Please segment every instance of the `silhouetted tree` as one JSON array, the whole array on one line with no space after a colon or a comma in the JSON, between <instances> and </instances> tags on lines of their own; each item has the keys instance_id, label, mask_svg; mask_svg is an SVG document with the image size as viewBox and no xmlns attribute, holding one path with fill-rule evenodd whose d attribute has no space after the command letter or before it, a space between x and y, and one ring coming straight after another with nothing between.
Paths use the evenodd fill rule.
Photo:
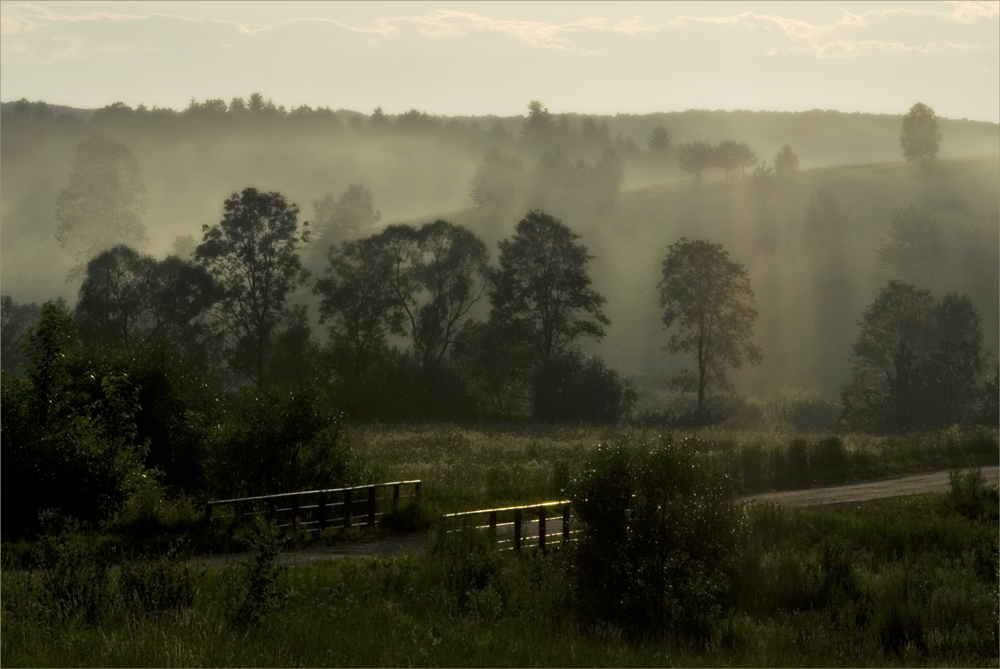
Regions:
<instances>
[{"instance_id":1,"label":"silhouetted tree","mask_svg":"<svg viewBox=\"0 0 1000 669\"><path fill-rule=\"evenodd\" d=\"M411 334L415 348L424 363L437 365L441 361L456 338L461 322L475 303L485 295L487 287L487 265L489 254L485 243L469 230L440 219L421 228L417 238L422 257L417 272L418 286L426 297L411 317Z\"/></svg>"},{"instance_id":2,"label":"silhouetted tree","mask_svg":"<svg viewBox=\"0 0 1000 669\"><path fill-rule=\"evenodd\" d=\"M532 210L520 221L512 238L500 242L499 269L494 272L490 297L494 317L499 321L521 322L531 334L532 345L539 360L545 360L563 351L581 336L589 336L600 340L604 335L604 326L611 324L601 309L606 299L589 287L591 282L587 272L587 263L594 257L587 254L587 247L575 242L580 238L559 220L540 210Z\"/></svg>"},{"instance_id":3,"label":"silhouetted tree","mask_svg":"<svg viewBox=\"0 0 1000 669\"><path fill-rule=\"evenodd\" d=\"M504 156L497 149L491 149L485 156L482 163L478 166L472 181L471 197L477 208L483 209L493 207L506 214L512 214L517 203L523 177L523 165L517 158Z\"/></svg>"},{"instance_id":4,"label":"silhouetted tree","mask_svg":"<svg viewBox=\"0 0 1000 669\"><path fill-rule=\"evenodd\" d=\"M758 163L758 159L756 151L752 150L751 147L744 142L740 142L736 148L737 163L741 168L741 178L745 183L746 173L746 169L754 166Z\"/></svg>"},{"instance_id":5,"label":"silhouetted tree","mask_svg":"<svg viewBox=\"0 0 1000 669\"><path fill-rule=\"evenodd\" d=\"M542 103L533 99L528 105L529 113L523 123L520 136L522 142L529 146L541 148L547 146L556 130L552 120L552 115Z\"/></svg>"},{"instance_id":6,"label":"silhouetted tree","mask_svg":"<svg viewBox=\"0 0 1000 669\"><path fill-rule=\"evenodd\" d=\"M683 389L696 391L697 395L696 416L707 416L706 400L711 385L727 387L725 372L727 365L739 369L744 362L759 364L762 359L761 349L752 343L753 325L757 315L748 272L741 263L732 260L722 246L705 241L682 238L670 246L662 265L662 278L658 285L660 292L660 304L664 311L662 319L666 329L677 326L666 347L668 353L695 352L697 373L683 373L676 383Z\"/></svg>"},{"instance_id":7,"label":"silhouetted tree","mask_svg":"<svg viewBox=\"0 0 1000 669\"><path fill-rule=\"evenodd\" d=\"M789 144L784 144L773 159L775 176L779 178L785 178L795 173L798 169L799 163L799 159L792 149Z\"/></svg>"},{"instance_id":8,"label":"silhouetted tree","mask_svg":"<svg viewBox=\"0 0 1000 669\"><path fill-rule=\"evenodd\" d=\"M218 283L221 292L215 315L228 344L228 361L232 368L260 389L265 386L273 336L287 314L286 302L289 293L307 280L308 272L303 268L297 251L301 244L308 241L308 222L301 231L298 222L299 208L277 192L266 193L248 187L240 193L235 193L224 203L225 211L222 221L214 226L203 225L204 237L196 252L197 261L209 270Z\"/></svg>"},{"instance_id":9,"label":"silhouetted tree","mask_svg":"<svg viewBox=\"0 0 1000 669\"><path fill-rule=\"evenodd\" d=\"M669 152L673 147L672 138L669 132L662 126L655 126L647 139L647 151L651 154L661 154Z\"/></svg>"},{"instance_id":10,"label":"silhouetted tree","mask_svg":"<svg viewBox=\"0 0 1000 669\"><path fill-rule=\"evenodd\" d=\"M695 185L696 189L700 188L701 176L702 171L713 165L714 149L711 144L706 141L696 141L686 144L679 145L679 163L681 168L686 171L695 175Z\"/></svg>"},{"instance_id":11,"label":"silhouetted tree","mask_svg":"<svg viewBox=\"0 0 1000 669\"><path fill-rule=\"evenodd\" d=\"M887 237L876 251L881 265L904 281L926 281L928 277L935 276L942 268L944 261L944 241L937 222L926 208L912 205L892 211Z\"/></svg>"},{"instance_id":12,"label":"silhouetted tree","mask_svg":"<svg viewBox=\"0 0 1000 669\"><path fill-rule=\"evenodd\" d=\"M74 248L78 261L120 244L142 249L148 241L146 229L141 220L146 208L145 189L139 178L138 163L127 147L113 140L94 136L79 143L72 166L69 186L61 191L56 201L56 215L59 225L56 235L62 246ZM79 264L71 271L71 275L79 274L84 267Z\"/></svg>"},{"instance_id":13,"label":"silhouetted tree","mask_svg":"<svg viewBox=\"0 0 1000 669\"><path fill-rule=\"evenodd\" d=\"M350 185L335 199L331 193L326 194L321 200L314 201L314 219L312 227L315 244L324 252L331 246L352 238L376 225L381 219L381 212L375 208L373 192L361 181Z\"/></svg>"},{"instance_id":14,"label":"silhouetted tree","mask_svg":"<svg viewBox=\"0 0 1000 669\"><path fill-rule=\"evenodd\" d=\"M852 380L843 392L844 406L843 422L850 428L878 431L898 431L955 424L963 419L976 398L978 377L983 370L981 319L967 296L951 293L936 302L930 292L893 279L882 290L858 322L860 332L854 344Z\"/></svg>"},{"instance_id":15,"label":"silhouetted tree","mask_svg":"<svg viewBox=\"0 0 1000 669\"><path fill-rule=\"evenodd\" d=\"M393 286L395 267L394 258L379 238L372 236L360 240L350 241L329 249L327 267L323 276L317 281L313 291L321 297L319 309L322 323L328 324L330 340L335 354L335 363L340 373L349 379L355 379L365 372L375 359L388 349L387 334L405 335L404 314Z\"/></svg>"},{"instance_id":16,"label":"silhouetted tree","mask_svg":"<svg viewBox=\"0 0 1000 669\"><path fill-rule=\"evenodd\" d=\"M941 138L938 128L937 116L932 108L922 103L915 103L903 118L900 139L900 143L904 156L907 161L919 160L923 166L933 160L937 155Z\"/></svg>"},{"instance_id":17,"label":"silhouetted tree","mask_svg":"<svg viewBox=\"0 0 1000 669\"><path fill-rule=\"evenodd\" d=\"M739 143L728 139L720 142L714 149L712 155L712 164L724 170L727 182L729 173L741 164L741 149Z\"/></svg>"}]
</instances>

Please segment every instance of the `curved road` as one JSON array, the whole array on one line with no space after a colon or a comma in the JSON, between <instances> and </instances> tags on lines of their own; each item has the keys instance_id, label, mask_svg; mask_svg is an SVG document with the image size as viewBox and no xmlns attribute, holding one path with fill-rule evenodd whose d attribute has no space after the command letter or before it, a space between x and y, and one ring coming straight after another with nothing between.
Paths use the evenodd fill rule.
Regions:
<instances>
[{"instance_id":1,"label":"curved road","mask_svg":"<svg viewBox=\"0 0 1000 669\"><path fill-rule=\"evenodd\" d=\"M801 490L766 493L741 497L740 501L752 500L773 502L790 507L826 506L858 503L881 498L946 491L950 488L949 469L935 472L851 484L819 487ZM428 549L430 535L426 532L404 534L378 538L368 538L339 546L283 552L280 558L283 564L303 564L326 559L337 559L365 555L390 555L402 552L423 553ZM247 554L194 558L189 564L202 567L222 567L236 560L244 559ZM523 533L526 547L537 543L537 520L523 523ZM997 486L1000 481L1000 466L980 468L987 485ZM547 533L553 543L557 543L562 530L561 519L550 519L547 524Z\"/></svg>"}]
</instances>

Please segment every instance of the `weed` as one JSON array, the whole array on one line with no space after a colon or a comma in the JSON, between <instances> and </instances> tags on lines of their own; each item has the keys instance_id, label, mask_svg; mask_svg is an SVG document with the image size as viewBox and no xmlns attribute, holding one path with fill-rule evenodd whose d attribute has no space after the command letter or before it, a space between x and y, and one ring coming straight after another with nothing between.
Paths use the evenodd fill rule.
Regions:
<instances>
[{"instance_id":1,"label":"weed","mask_svg":"<svg viewBox=\"0 0 1000 669\"><path fill-rule=\"evenodd\" d=\"M278 577L282 570L278 563L277 559L287 540L276 528L255 518L249 537L251 552L247 560L239 562L236 567L242 571L242 575L230 575L226 600L226 616L231 627L244 628L256 627L271 612L279 608L283 597L277 586Z\"/></svg>"}]
</instances>

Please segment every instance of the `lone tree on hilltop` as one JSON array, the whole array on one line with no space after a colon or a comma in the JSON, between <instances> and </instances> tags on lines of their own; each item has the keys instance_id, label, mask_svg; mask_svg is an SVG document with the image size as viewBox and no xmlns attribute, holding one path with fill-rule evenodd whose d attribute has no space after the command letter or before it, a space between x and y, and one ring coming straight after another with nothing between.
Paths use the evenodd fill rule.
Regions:
<instances>
[{"instance_id":1,"label":"lone tree on hilltop","mask_svg":"<svg viewBox=\"0 0 1000 669\"><path fill-rule=\"evenodd\" d=\"M587 264L594 257L587 253L587 248L575 242L579 237L559 220L540 210L532 210L518 224L513 238L499 242L499 268L493 275L493 287L490 297L493 309L492 318L502 322L521 323L528 332L535 352L540 360L546 360L562 352L580 336L591 336L598 340L604 337L604 326L611 324L601 309L606 299L590 287Z\"/></svg>"},{"instance_id":2,"label":"lone tree on hilltop","mask_svg":"<svg viewBox=\"0 0 1000 669\"><path fill-rule=\"evenodd\" d=\"M923 166L933 160L937 155L942 134L938 130L937 115L931 107L919 102L912 106L907 114L903 116L900 143L904 156L907 161L919 160Z\"/></svg>"},{"instance_id":3,"label":"lone tree on hilltop","mask_svg":"<svg viewBox=\"0 0 1000 669\"><path fill-rule=\"evenodd\" d=\"M732 260L722 246L705 241L682 238L669 247L662 265L662 278L659 284L660 300L665 328L677 327L666 348L669 353L694 352L696 356L697 373L683 372L674 383L682 389L697 392L696 416L706 416L706 400L710 385L726 388L725 368L729 366L739 369L744 362L759 364L762 359L761 349L752 343L753 326L757 313L747 271L741 263Z\"/></svg>"}]
</instances>

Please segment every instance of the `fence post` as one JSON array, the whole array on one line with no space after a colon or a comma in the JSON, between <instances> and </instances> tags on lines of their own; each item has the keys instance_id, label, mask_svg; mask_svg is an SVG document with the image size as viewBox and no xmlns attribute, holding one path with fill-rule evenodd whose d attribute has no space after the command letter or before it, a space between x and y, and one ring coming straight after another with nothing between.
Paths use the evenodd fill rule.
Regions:
<instances>
[{"instance_id":1,"label":"fence post","mask_svg":"<svg viewBox=\"0 0 1000 669\"><path fill-rule=\"evenodd\" d=\"M400 487L398 483L393 485L393 494L392 509L394 512L397 510L398 502L400 494Z\"/></svg>"},{"instance_id":2,"label":"fence post","mask_svg":"<svg viewBox=\"0 0 1000 669\"><path fill-rule=\"evenodd\" d=\"M514 514L514 551L519 553L521 545L521 522L522 514L521 509L515 509Z\"/></svg>"},{"instance_id":3,"label":"fence post","mask_svg":"<svg viewBox=\"0 0 1000 669\"><path fill-rule=\"evenodd\" d=\"M564 546L568 543L569 537L569 516L570 514L569 505L564 505L562 513L563 521L562 542Z\"/></svg>"},{"instance_id":4,"label":"fence post","mask_svg":"<svg viewBox=\"0 0 1000 669\"><path fill-rule=\"evenodd\" d=\"M320 533L324 530L326 526L327 517L326 510L326 504L327 496L325 491L319 492L318 509L318 521Z\"/></svg>"},{"instance_id":5,"label":"fence post","mask_svg":"<svg viewBox=\"0 0 1000 669\"><path fill-rule=\"evenodd\" d=\"M343 529L346 530L350 527L351 521L351 513L352 493L351 489L346 489L344 495L344 512Z\"/></svg>"},{"instance_id":6,"label":"fence post","mask_svg":"<svg viewBox=\"0 0 1000 669\"><path fill-rule=\"evenodd\" d=\"M491 536L495 539L497 531L497 516L496 511L491 511L489 514L489 524Z\"/></svg>"},{"instance_id":7,"label":"fence post","mask_svg":"<svg viewBox=\"0 0 1000 669\"><path fill-rule=\"evenodd\" d=\"M297 494L293 496L292 505L292 517L291 526L293 532L297 532L298 528L300 508L300 495Z\"/></svg>"},{"instance_id":8,"label":"fence post","mask_svg":"<svg viewBox=\"0 0 1000 669\"><path fill-rule=\"evenodd\" d=\"M206 505L205 516L205 522L210 523L212 519L212 514L213 512L212 507L212 503L208 502Z\"/></svg>"},{"instance_id":9,"label":"fence post","mask_svg":"<svg viewBox=\"0 0 1000 669\"><path fill-rule=\"evenodd\" d=\"M376 486L372 486L368 488L368 527L375 527L376 497Z\"/></svg>"},{"instance_id":10,"label":"fence post","mask_svg":"<svg viewBox=\"0 0 1000 669\"><path fill-rule=\"evenodd\" d=\"M275 499L269 499L267 503L268 505L268 521L273 522L276 514L276 510L277 502Z\"/></svg>"},{"instance_id":11,"label":"fence post","mask_svg":"<svg viewBox=\"0 0 1000 669\"><path fill-rule=\"evenodd\" d=\"M546 525L545 527L546 519L546 508L542 505L539 509L539 547L544 556L546 552Z\"/></svg>"},{"instance_id":12,"label":"fence post","mask_svg":"<svg viewBox=\"0 0 1000 669\"><path fill-rule=\"evenodd\" d=\"M416 502L419 502L421 498L421 481L416 481L414 485L414 498Z\"/></svg>"}]
</instances>

